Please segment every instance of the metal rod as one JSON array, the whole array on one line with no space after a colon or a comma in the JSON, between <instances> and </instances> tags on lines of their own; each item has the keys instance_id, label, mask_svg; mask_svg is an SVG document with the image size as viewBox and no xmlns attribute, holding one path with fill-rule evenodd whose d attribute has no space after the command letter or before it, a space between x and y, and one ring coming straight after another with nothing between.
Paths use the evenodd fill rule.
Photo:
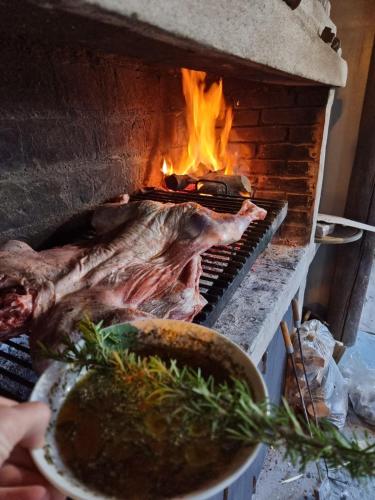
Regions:
<instances>
[{"instance_id":1,"label":"metal rod","mask_svg":"<svg viewBox=\"0 0 375 500\"><path fill-rule=\"evenodd\" d=\"M307 375L304 357L301 340L300 330L301 322L299 312L299 305L298 300L294 298L292 301L292 306L294 326L296 331L300 353L304 376L310 399L315 423L319 427L317 415L313 398L309 381Z\"/></svg>"},{"instance_id":2,"label":"metal rod","mask_svg":"<svg viewBox=\"0 0 375 500\"><path fill-rule=\"evenodd\" d=\"M291 362L293 371L297 386L305 419L310 431L310 422L306 408L305 403L303 396L301 387L299 381L295 362L294 355L294 349L291 340L287 323L285 321L281 321L280 325L281 331L283 335L285 345L288 356Z\"/></svg>"},{"instance_id":3,"label":"metal rod","mask_svg":"<svg viewBox=\"0 0 375 500\"><path fill-rule=\"evenodd\" d=\"M305 381L308 391L313 413L315 425L319 428L319 424L316 411L311 389L309 381L307 375L302 345L300 332L301 322L299 311L299 302L295 297L292 301L292 305L293 319L295 331L297 336L299 349L303 368L304 377ZM329 472L328 465L326 459L322 459L326 470L326 474L329 479ZM323 478L317 462L316 464L318 474L321 481L323 481Z\"/></svg>"}]
</instances>

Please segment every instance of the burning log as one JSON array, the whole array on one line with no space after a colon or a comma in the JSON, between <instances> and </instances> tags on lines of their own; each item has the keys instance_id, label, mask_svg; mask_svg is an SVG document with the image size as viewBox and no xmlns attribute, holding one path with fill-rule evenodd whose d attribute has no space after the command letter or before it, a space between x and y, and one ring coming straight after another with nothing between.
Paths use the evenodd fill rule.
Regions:
<instances>
[{"instance_id":1,"label":"burning log","mask_svg":"<svg viewBox=\"0 0 375 500\"><path fill-rule=\"evenodd\" d=\"M214 172L210 172L202 178L200 178L196 188L200 191L207 193L216 193L236 195L243 193L251 193L251 184L249 179L243 175L221 175Z\"/></svg>"},{"instance_id":2,"label":"burning log","mask_svg":"<svg viewBox=\"0 0 375 500\"><path fill-rule=\"evenodd\" d=\"M251 193L251 184L248 178L242 175L222 175L214 172L210 172L203 177L195 177L188 175L183 175L173 174L165 177L165 183L168 188L172 190L184 190L189 184L195 184L198 191L209 194L223 194L238 195L242 193Z\"/></svg>"},{"instance_id":3,"label":"burning log","mask_svg":"<svg viewBox=\"0 0 375 500\"><path fill-rule=\"evenodd\" d=\"M189 175L184 175L173 174L165 176L165 183L168 189L175 190L173 191L181 190L185 189L189 184L196 184L196 183L198 179Z\"/></svg>"}]
</instances>

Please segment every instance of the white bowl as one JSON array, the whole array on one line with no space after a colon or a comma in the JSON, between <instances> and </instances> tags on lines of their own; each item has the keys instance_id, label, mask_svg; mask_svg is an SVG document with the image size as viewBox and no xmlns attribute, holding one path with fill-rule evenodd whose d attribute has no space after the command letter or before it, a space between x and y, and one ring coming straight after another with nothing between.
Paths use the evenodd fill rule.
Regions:
<instances>
[{"instance_id":1,"label":"white bowl","mask_svg":"<svg viewBox=\"0 0 375 500\"><path fill-rule=\"evenodd\" d=\"M151 345L174 346L178 348L203 351L218 361L228 370L246 380L251 388L255 402L263 401L267 396L267 389L259 372L248 356L238 346L216 331L195 324L172 320L147 319L130 322L139 329L142 343L146 342ZM76 479L62 461L57 448L54 436L55 425L58 412L64 401L67 394L85 372L76 369L69 365L54 362L43 374L38 381L31 395L30 401L42 401L48 404L52 411L52 418L46 434L45 445L43 449L32 450L32 456L40 472L60 491L71 498L77 500L107 500L114 497L105 496L90 489ZM231 484L248 468L255 458L259 449L260 445L245 448L235 456L224 472L218 477L212 479L198 489L178 498L183 498L191 500L204 500L220 492Z\"/></svg>"}]
</instances>

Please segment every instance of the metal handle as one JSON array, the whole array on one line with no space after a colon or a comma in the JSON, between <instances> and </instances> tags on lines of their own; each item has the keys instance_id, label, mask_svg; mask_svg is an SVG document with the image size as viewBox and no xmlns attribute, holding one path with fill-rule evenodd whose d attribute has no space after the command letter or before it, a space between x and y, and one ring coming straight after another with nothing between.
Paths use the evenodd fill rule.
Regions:
<instances>
[{"instance_id":1,"label":"metal handle","mask_svg":"<svg viewBox=\"0 0 375 500\"><path fill-rule=\"evenodd\" d=\"M294 326L298 329L301 325L301 320L299 310L299 304L298 300L294 298L292 301L292 307Z\"/></svg>"}]
</instances>

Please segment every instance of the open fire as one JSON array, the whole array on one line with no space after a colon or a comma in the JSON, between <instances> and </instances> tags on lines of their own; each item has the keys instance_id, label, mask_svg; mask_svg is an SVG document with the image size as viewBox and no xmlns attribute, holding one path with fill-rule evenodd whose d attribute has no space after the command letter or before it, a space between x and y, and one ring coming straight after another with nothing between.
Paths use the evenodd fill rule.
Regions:
<instances>
[{"instance_id":1,"label":"open fire","mask_svg":"<svg viewBox=\"0 0 375 500\"><path fill-rule=\"evenodd\" d=\"M182 87L186 105L186 120L188 139L186 147L178 160L164 159L162 168L167 188L175 190L188 189L207 193L240 194L247 196L251 189L250 181L244 176L233 175L234 156L229 153L227 146L233 120L233 112L231 107L226 104L223 94L223 83L221 79L208 86L206 80L206 73L182 68Z\"/></svg>"},{"instance_id":2,"label":"open fire","mask_svg":"<svg viewBox=\"0 0 375 500\"><path fill-rule=\"evenodd\" d=\"M182 87L186 105L186 120L188 135L188 144L181 157L176 163L164 159L163 174L170 175L174 173L184 175L189 174L196 177L203 176L213 171L228 174L232 173L232 157L227 151L227 145L233 119L232 107L226 105L223 94L223 84L221 79L207 88L205 72L190 70L182 67ZM219 137L217 131L217 125L222 125Z\"/></svg>"}]
</instances>

